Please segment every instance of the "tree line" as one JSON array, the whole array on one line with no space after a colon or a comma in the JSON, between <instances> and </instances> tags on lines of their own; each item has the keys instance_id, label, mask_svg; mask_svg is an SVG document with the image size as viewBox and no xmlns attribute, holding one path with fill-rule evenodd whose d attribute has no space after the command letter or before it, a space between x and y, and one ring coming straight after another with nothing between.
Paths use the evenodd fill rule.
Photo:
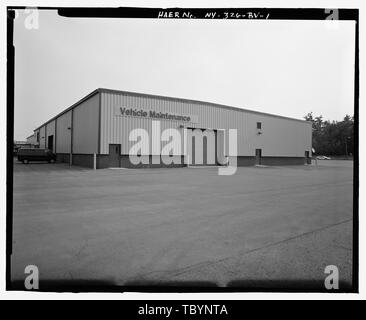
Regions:
<instances>
[{"instance_id":1,"label":"tree line","mask_svg":"<svg viewBox=\"0 0 366 320\"><path fill-rule=\"evenodd\" d=\"M334 121L324 120L321 115L314 117L312 112L306 115L304 119L312 122L312 145L316 155L343 156L353 156L354 152L354 117L352 116L346 115L342 121Z\"/></svg>"}]
</instances>

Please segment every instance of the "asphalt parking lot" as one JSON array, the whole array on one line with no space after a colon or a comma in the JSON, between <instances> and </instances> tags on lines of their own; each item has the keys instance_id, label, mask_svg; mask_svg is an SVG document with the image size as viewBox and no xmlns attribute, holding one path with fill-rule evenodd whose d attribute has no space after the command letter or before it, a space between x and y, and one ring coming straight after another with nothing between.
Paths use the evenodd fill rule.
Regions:
<instances>
[{"instance_id":1,"label":"asphalt parking lot","mask_svg":"<svg viewBox=\"0 0 366 320\"><path fill-rule=\"evenodd\" d=\"M352 279L352 245L353 161L318 161L318 166L260 167L242 167L232 176L219 176L216 168L144 169L111 169L93 170L61 164L33 163L25 165L14 161L13 225L13 252L11 262L12 280L24 281L26 265L35 265L39 268L41 285L44 280L73 281L91 280L102 283L131 286L146 285L189 285L233 287L264 287L272 284L311 283L323 284L326 276L324 270L327 265L335 265L339 268L340 289L350 286Z\"/></svg>"}]
</instances>

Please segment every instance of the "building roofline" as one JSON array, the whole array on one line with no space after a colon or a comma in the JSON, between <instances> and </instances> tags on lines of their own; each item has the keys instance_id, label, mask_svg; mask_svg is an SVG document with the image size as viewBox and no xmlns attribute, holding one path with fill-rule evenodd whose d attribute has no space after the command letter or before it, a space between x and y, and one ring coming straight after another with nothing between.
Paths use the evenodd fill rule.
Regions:
<instances>
[{"instance_id":1,"label":"building roofline","mask_svg":"<svg viewBox=\"0 0 366 320\"><path fill-rule=\"evenodd\" d=\"M305 120L283 116L275 114L268 113L247 109L230 106L221 104L204 101L188 99L166 96L149 94L127 91L103 88L97 88L90 93L85 96L69 107L64 110L41 125L37 127L34 131L38 130L67 112L73 109L86 100L99 93L111 93L118 94L131 95L139 97L146 97L158 99L163 99L172 101L185 102L196 104L204 104L223 109L245 112L255 114L268 116L295 121L303 123L311 124L311 122Z\"/></svg>"},{"instance_id":2,"label":"building roofline","mask_svg":"<svg viewBox=\"0 0 366 320\"><path fill-rule=\"evenodd\" d=\"M90 98L96 94L100 92L100 90L99 89L95 89L90 93L85 96L69 107L64 110L41 125L34 129L34 131L35 131L43 127L49 123L53 121L65 113L71 110L76 107L80 104L86 100Z\"/></svg>"},{"instance_id":3,"label":"building roofline","mask_svg":"<svg viewBox=\"0 0 366 320\"><path fill-rule=\"evenodd\" d=\"M311 122L305 120L294 118L268 113L247 109L230 106L221 104L204 101L188 99L173 97L158 95L138 93L136 92L118 90L103 88L98 88L99 92L112 93L130 95L141 97L146 97L159 99L163 99L172 101L187 102L197 104L204 104L219 108L231 110L244 112L262 115L270 116L290 120L311 124Z\"/></svg>"}]
</instances>

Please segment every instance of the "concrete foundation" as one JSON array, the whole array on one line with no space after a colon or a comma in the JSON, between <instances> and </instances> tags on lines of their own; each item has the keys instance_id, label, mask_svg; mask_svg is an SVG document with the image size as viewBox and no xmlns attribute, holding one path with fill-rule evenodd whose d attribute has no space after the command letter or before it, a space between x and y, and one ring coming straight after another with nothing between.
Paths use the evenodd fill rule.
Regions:
<instances>
[{"instance_id":1,"label":"concrete foundation","mask_svg":"<svg viewBox=\"0 0 366 320\"><path fill-rule=\"evenodd\" d=\"M161 156L149 156L149 164L140 164L136 165L130 162L129 155L120 155L119 167L128 168L165 168L184 167L188 166L184 162L184 156L181 156L181 164L174 163L167 165L162 161ZM266 156L261 158L261 165L275 166L288 165L303 165L310 162L304 157L272 157ZM72 164L75 165L84 167L93 168L94 163L93 154L72 154ZM115 167L115 165L111 165L111 163L109 155L105 155L97 154L96 165L97 169L101 169L111 167ZM253 156L237 156L237 167L254 166L256 163L256 158ZM70 154L57 154L57 161L60 162L69 163L70 159ZM153 163L153 157L157 157L160 162L158 163Z\"/></svg>"},{"instance_id":2,"label":"concrete foundation","mask_svg":"<svg viewBox=\"0 0 366 320\"><path fill-rule=\"evenodd\" d=\"M266 156L261 158L261 165L275 166L286 165L304 165L305 163L305 157L270 157Z\"/></svg>"}]
</instances>

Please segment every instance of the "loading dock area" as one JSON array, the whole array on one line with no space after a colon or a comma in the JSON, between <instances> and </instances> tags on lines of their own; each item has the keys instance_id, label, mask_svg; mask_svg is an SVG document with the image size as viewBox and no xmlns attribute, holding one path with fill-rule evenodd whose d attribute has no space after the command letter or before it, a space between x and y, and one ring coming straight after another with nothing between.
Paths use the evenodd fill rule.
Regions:
<instances>
[{"instance_id":1,"label":"loading dock area","mask_svg":"<svg viewBox=\"0 0 366 320\"><path fill-rule=\"evenodd\" d=\"M194 168L143 170L108 169L94 170L60 163L56 164L35 163L27 166L14 162L14 194L12 280L24 280L25 265L36 264L40 271L40 287L43 280L61 280L65 281L90 280L111 285L178 285L191 284L227 286L265 285L267 281L280 281L284 285L299 280L314 282L321 286L324 282L324 268L328 265L338 265L341 288L350 284L352 275L352 210L353 196L352 161L319 161L317 166L242 167L232 176L217 176L217 168Z\"/></svg>"}]
</instances>

